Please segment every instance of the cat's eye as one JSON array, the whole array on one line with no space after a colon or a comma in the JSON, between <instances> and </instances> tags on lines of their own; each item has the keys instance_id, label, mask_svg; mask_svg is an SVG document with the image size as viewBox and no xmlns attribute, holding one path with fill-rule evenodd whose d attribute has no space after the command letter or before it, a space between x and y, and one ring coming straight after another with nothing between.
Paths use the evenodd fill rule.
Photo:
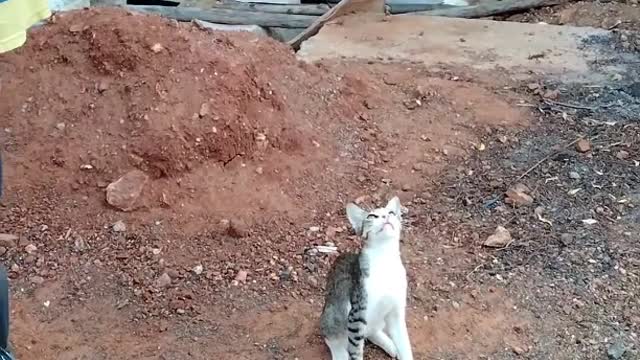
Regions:
<instances>
[{"instance_id":1,"label":"cat's eye","mask_svg":"<svg viewBox=\"0 0 640 360\"><path fill-rule=\"evenodd\" d=\"M368 214L367 218L370 219L375 218L379 218L379 216L375 214Z\"/></svg>"}]
</instances>

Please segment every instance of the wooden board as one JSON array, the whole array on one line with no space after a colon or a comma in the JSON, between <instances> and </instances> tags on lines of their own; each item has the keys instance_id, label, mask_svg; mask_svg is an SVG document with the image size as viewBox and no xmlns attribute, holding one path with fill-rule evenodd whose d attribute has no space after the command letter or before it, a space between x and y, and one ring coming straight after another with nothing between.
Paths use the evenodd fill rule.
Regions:
<instances>
[{"instance_id":1,"label":"wooden board","mask_svg":"<svg viewBox=\"0 0 640 360\"><path fill-rule=\"evenodd\" d=\"M197 19L214 23L234 25L252 25L281 27L290 28L306 28L312 24L318 17L314 16L294 15L225 9L203 9L187 7L140 6L136 6L128 5L127 9L138 12L163 16L181 21L190 21Z\"/></svg>"}]
</instances>

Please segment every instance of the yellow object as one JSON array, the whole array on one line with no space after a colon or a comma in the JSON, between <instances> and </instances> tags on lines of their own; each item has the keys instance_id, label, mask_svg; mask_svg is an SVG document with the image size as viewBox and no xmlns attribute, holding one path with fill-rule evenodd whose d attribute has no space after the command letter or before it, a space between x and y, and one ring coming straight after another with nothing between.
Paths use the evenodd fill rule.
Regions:
<instances>
[{"instance_id":1,"label":"yellow object","mask_svg":"<svg viewBox=\"0 0 640 360\"><path fill-rule=\"evenodd\" d=\"M23 45L26 40L27 31L31 26L44 19L48 18L51 14L47 0L0 0L0 54L17 48Z\"/></svg>"}]
</instances>

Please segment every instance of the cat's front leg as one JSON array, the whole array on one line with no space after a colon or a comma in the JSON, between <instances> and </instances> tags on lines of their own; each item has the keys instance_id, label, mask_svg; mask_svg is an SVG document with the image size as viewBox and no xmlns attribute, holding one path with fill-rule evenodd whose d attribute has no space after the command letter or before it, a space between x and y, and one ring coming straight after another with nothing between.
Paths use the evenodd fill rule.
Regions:
<instances>
[{"instance_id":1,"label":"cat's front leg","mask_svg":"<svg viewBox=\"0 0 640 360\"><path fill-rule=\"evenodd\" d=\"M388 317L387 322L388 331L391 338L396 347L397 353L397 359L402 360L413 360L413 356L406 323L404 308L393 311Z\"/></svg>"},{"instance_id":2,"label":"cat's front leg","mask_svg":"<svg viewBox=\"0 0 640 360\"><path fill-rule=\"evenodd\" d=\"M368 337L368 340L382 349L392 358L395 359L397 358L397 352L395 344L383 330L379 330L379 331L375 333Z\"/></svg>"}]
</instances>

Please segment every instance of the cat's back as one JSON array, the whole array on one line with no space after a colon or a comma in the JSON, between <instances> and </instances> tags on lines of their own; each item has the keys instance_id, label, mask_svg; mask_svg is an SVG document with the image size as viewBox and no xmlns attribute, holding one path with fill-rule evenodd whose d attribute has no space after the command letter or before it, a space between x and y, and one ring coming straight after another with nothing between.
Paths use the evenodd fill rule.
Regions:
<instances>
[{"instance_id":1,"label":"cat's back","mask_svg":"<svg viewBox=\"0 0 640 360\"><path fill-rule=\"evenodd\" d=\"M336 258L327 277L325 289L325 301L321 318L321 325L322 331L325 335L329 335L346 327L348 314L350 307L350 296L353 289L357 285L360 275L359 254L353 253L345 253Z\"/></svg>"},{"instance_id":2,"label":"cat's back","mask_svg":"<svg viewBox=\"0 0 640 360\"><path fill-rule=\"evenodd\" d=\"M334 262L326 280L326 291L325 300L340 298L348 299L354 282L359 275L359 254L353 253L346 253L340 255Z\"/></svg>"}]
</instances>

